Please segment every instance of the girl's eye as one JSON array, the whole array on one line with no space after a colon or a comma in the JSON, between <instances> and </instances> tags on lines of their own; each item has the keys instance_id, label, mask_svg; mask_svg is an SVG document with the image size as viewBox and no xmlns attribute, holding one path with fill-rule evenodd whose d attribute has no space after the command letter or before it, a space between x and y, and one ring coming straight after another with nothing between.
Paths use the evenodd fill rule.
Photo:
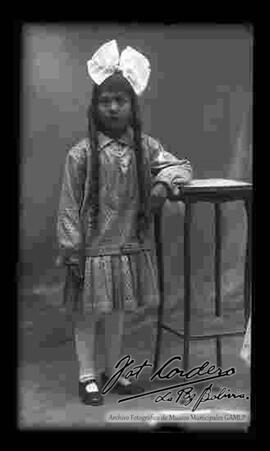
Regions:
<instances>
[{"instance_id":1,"label":"girl's eye","mask_svg":"<svg viewBox=\"0 0 270 451\"><path fill-rule=\"evenodd\" d=\"M119 97L115 98L115 102L120 106L123 106L129 101L125 98L120 97L118 98ZM99 102L102 106L106 106L106 107L110 105L112 101L113 100L109 99L103 98L104 99L100 99Z\"/></svg>"},{"instance_id":2,"label":"girl's eye","mask_svg":"<svg viewBox=\"0 0 270 451\"><path fill-rule=\"evenodd\" d=\"M120 107L124 105L125 103L125 101L120 99L121 100L117 100L116 102Z\"/></svg>"},{"instance_id":3,"label":"girl's eye","mask_svg":"<svg viewBox=\"0 0 270 451\"><path fill-rule=\"evenodd\" d=\"M110 100L108 99L101 99L99 102L100 104L105 105L109 105L110 104Z\"/></svg>"},{"instance_id":4,"label":"girl's eye","mask_svg":"<svg viewBox=\"0 0 270 451\"><path fill-rule=\"evenodd\" d=\"M116 100L119 104L123 104L127 102L127 99L122 97L118 97L120 98L116 98Z\"/></svg>"}]
</instances>

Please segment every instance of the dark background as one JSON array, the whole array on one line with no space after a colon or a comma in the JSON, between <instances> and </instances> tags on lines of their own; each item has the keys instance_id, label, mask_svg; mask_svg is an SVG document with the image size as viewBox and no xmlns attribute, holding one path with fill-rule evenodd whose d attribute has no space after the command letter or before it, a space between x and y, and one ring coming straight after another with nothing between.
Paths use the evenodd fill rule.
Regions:
<instances>
[{"instance_id":1,"label":"dark background","mask_svg":"<svg viewBox=\"0 0 270 451\"><path fill-rule=\"evenodd\" d=\"M252 129L252 32L245 26L211 25L207 26L145 25L114 25L89 23L84 25L78 24L56 25L24 25L22 36L23 53L22 58L21 126L22 130L20 176L20 282L25 290L35 287L51 287L62 282L63 272L55 268L54 262L57 255L56 234L56 217L64 162L67 151L75 143L87 134L86 110L91 98L92 83L87 74L86 62L103 43L116 38L121 51L127 44L147 55L151 64L151 74L149 84L140 101L145 132L160 140L168 150L180 157L187 157L193 165L195 178L226 178L251 181ZM242 284L245 235L245 217L241 201L223 207L223 299L242 303ZM213 269L213 223L211 206L201 203L196 208L192 232L192 251L193 291L195 301L202 304L212 296ZM183 210L181 203L166 205L164 223L164 241L166 290L169 302L173 303L182 292Z\"/></svg>"}]
</instances>

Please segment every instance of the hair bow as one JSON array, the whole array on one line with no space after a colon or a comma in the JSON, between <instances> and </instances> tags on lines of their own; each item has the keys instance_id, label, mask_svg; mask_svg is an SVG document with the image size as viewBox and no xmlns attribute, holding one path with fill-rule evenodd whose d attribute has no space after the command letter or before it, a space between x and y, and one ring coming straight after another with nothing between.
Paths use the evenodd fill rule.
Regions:
<instances>
[{"instance_id":1,"label":"hair bow","mask_svg":"<svg viewBox=\"0 0 270 451\"><path fill-rule=\"evenodd\" d=\"M149 79L151 69L150 68L150 63L146 57L134 49L128 46L122 51L120 56L116 40L113 40L102 45L95 53L90 60L87 61L88 74L98 86L116 71L120 70L125 78L126 78L133 88L136 94L139 95L145 90Z\"/></svg>"}]
</instances>

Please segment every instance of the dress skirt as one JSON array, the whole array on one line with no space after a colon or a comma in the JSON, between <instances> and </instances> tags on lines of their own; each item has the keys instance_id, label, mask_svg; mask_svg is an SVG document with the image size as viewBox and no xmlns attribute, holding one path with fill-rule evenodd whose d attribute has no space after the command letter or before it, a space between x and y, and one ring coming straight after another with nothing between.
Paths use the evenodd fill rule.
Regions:
<instances>
[{"instance_id":1,"label":"dress skirt","mask_svg":"<svg viewBox=\"0 0 270 451\"><path fill-rule=\"evenodd\" d=\"M156 259L155 253L151 251L139 251L141 252L124 255L107 255L103 256L87 257L85 261L84 278L80 282L69 267L66 281L65 300L66 306L69 312L87 313L91 312L104 313L108 313L114 310L121 310L134 312L148 306L153 307L158 306L159 302L158 275Z\"/></svg>"}]
</instances>

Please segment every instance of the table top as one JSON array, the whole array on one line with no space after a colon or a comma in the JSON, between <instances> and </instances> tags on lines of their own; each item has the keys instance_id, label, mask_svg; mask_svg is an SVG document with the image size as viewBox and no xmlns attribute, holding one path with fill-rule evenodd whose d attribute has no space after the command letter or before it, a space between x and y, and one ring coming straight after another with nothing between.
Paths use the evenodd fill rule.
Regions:
<instances>
[{"instance_id":1,"label":"table top","mask_svg":"<svg viewBox=\"0 0 270 451\"><path fill-rule=\"evenodd\" d=\"M213 178L209 179L195 179L191 181L187 184L182 187L185 189L189 189L187 190L201 188L207 191L212 188L216 189L221 188L247 188L252 187L252 184L243 181L227 179L216 178Z\"/></svg>"},{"instance_id":2,"label":"table top","mask_svg":"<svg viewBox=\"0 0 270 451\"><path fill-rule=\"evenodd\" d=\"M209 179L194 179L187 184L183 185L178 195L177 193L171 196L171 200L175 200L187 197L193 197L197 196L203 198L208 196L211 198L222 196L231 196L237 198L237 197L241 198L243 196L250 195L252 190L252 184L244 181L218 178L213 178Z\"/></svg>"}]
</instances>

